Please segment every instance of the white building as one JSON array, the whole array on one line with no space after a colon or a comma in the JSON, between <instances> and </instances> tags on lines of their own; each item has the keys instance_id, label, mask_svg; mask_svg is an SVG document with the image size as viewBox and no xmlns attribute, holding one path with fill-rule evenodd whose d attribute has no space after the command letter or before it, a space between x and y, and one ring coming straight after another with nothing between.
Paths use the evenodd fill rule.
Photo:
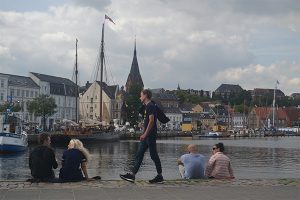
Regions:
<instances>
[{"instance_id":1,"label":"white building","mask_svg":"<svg viewBox=\"0 0 300 200\"><path fill-rule=\"evenodd\" d=\"M34 99L35 97L39 96L40 91L40 87L29 77L14 75L8 74L4 74L0 73L0 104L5 104L3 103L12 101L13 104L19 104L21 107L20 115L22 120L26 122L39 122L40 119L29 113L27 107L28 107L28 103Z\"/></svg>"},{"instance_id":2,"label":"white building","mask_svg":"<svg viewBox=\"0 0 300 200\"><path fill-rule=\"evenodd\" d=\"M87 118L96 120L100 120L100 87L101 83L99 81L95 81L95 82L91 84L87 83L85 89L80 96L80 118L83 119ZM117 85L108 86L107 84L103 82L102 85L102 120L108 123L115 119L121 120L121 111L123 100L119 96L119 86Z\"/></svg>"},{"instance_id":3,"label":"white building","mask_svg":"<svg viewBox=\"0 0 300 200\"><path fill-rule=\"evenodd\" d=\"M232 121L233 129L238 129L236 130L242 129L248 127L248 119L247 115L246 115L239 113L234 113L232 117Z\"/></svg>"},{"instance_id":4,"label":"white building","mask_svg":"<svg viewBox=\"0 0 300 200\"><path fill-rule=\"evenodd\" d=\"M179 130L181 128L182 118L182 114L179 109L180 108L164 108L164 111L166 115L170 120L166 125L166 128L170 130Z\"/></svg>"},{"instance_id":5,"label":"white building","mask_svg":"<svg viewBox=\"0 0 300 200\"><path fill-rule=\"evenodd\" d=\"M30 72L30 76L35 83L40 87L40 94L44 94L54 98L57 106L56 110L57 112L53 115L49 117L47 121L47 125L51 128L55 120L67 119L74 120L76 119L76 114L78 115L78 111L76 112L76 97L79 103L79 99L76 95L77 85L70 80L65 78L52 76L38 73Z\"/></svg>"}]
</instances>

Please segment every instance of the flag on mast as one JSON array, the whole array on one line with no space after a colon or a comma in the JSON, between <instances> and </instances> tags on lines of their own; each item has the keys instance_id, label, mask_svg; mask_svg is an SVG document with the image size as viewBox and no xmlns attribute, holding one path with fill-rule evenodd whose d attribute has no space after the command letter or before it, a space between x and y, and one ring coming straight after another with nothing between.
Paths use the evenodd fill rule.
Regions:
<instances>
[{"instance_id":1,"label":"flag on mast","mask_svg":"<svg viewBox=\"0 0 300 200\"><path fill-rule=\"evenodd\" d=\"M105 14L105 19L107 19L114 24L116 23L110 18L110 17Z\"/></svg>"},{"instance_id":2,"label":"flag on mast","mask_svg":"<svg viewBox=\"0 0 300 200\"><path fill-rule=\"evenodd\" d=\"M278 80L277 79L276 84L280 84Z\"/></svg>"}]
</instances>

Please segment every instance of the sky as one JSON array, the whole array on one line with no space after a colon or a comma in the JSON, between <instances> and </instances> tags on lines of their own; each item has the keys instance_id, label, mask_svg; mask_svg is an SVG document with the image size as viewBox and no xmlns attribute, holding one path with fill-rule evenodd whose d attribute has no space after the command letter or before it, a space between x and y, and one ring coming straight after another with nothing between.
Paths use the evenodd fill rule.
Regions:
<instances>
[{"instance_id":1,"label":"sky","mask_svg":"<svg viewBox=\"0 0 300 200\"><path fill-rule=\"evenodd\" d=\"M125 85L132 61L135 38L136 41L138 61L142 77L146 88L155 88L176 89L178 84L183 89L201 89L214 91L221 83L238 84L245 89L262 88L274 88L276 81L280 83L278 87L287 95L300 91L300 0L158 0L25 0L0 0L0 72L10 74L28 76L30 71L68 78L72 80L73 76L75 59L75 42L78 38L78 54L79 82L82 86L88 81L94 81L101 38L101 29L105 14L114 20L115 24L105 21L105 39L106 79L109 84Z\"/></svg>"}]
</instances>

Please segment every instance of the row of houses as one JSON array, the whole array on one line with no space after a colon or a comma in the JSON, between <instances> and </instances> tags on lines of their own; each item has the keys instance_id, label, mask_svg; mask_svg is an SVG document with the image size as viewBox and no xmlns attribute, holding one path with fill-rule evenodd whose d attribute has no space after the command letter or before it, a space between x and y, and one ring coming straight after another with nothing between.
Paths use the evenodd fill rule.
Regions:
<instances>
[{"instance_id":1,"label":"row of houses","mask_svg":"<svg viewBox=\"0 0 300 200\"><path fill-rule=\"evenodd\" d=\"M222 105L212 102L204 102L200 104L195 104L187 103L179 104L179 99L174 93L166 91L161 88L159 89L153 89L153 99L164 111L170 119L169 123L162 125L162 129L172 129L187 131L203 129L208 131L213 130L224 130L233 129L237 130L247 128L257 129L258 128L270 128L273 124L273 111L271 107L254 107L248 114L238 113L232 108L230 106ZM274 114L274 123L276 127L289 127L299 125L300 121L300 107L289 107L287 108L276 108Z\"/></svg>"}]
</instances>

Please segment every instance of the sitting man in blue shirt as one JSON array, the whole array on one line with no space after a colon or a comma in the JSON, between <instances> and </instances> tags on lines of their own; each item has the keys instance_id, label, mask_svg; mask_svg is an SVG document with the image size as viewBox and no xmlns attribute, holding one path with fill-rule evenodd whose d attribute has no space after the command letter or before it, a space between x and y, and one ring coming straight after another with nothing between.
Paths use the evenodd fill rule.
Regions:
<instances>
[{"instance_id":1,"label":"sitting man in blue shirt","mask_svg":"<svg viewBox=\"0 0 300 200\"><path fill-rule=\"evenodd\" d=\"M192 144L187 147L189 153L187 154L182 155L178 160L177 162L179 167L179 171L182 178L185 179L198 179L205 178L204 172L205 168L205 163L204 156L198 153L196 145L195 145Z\"/></svg>"}]
</instances>

